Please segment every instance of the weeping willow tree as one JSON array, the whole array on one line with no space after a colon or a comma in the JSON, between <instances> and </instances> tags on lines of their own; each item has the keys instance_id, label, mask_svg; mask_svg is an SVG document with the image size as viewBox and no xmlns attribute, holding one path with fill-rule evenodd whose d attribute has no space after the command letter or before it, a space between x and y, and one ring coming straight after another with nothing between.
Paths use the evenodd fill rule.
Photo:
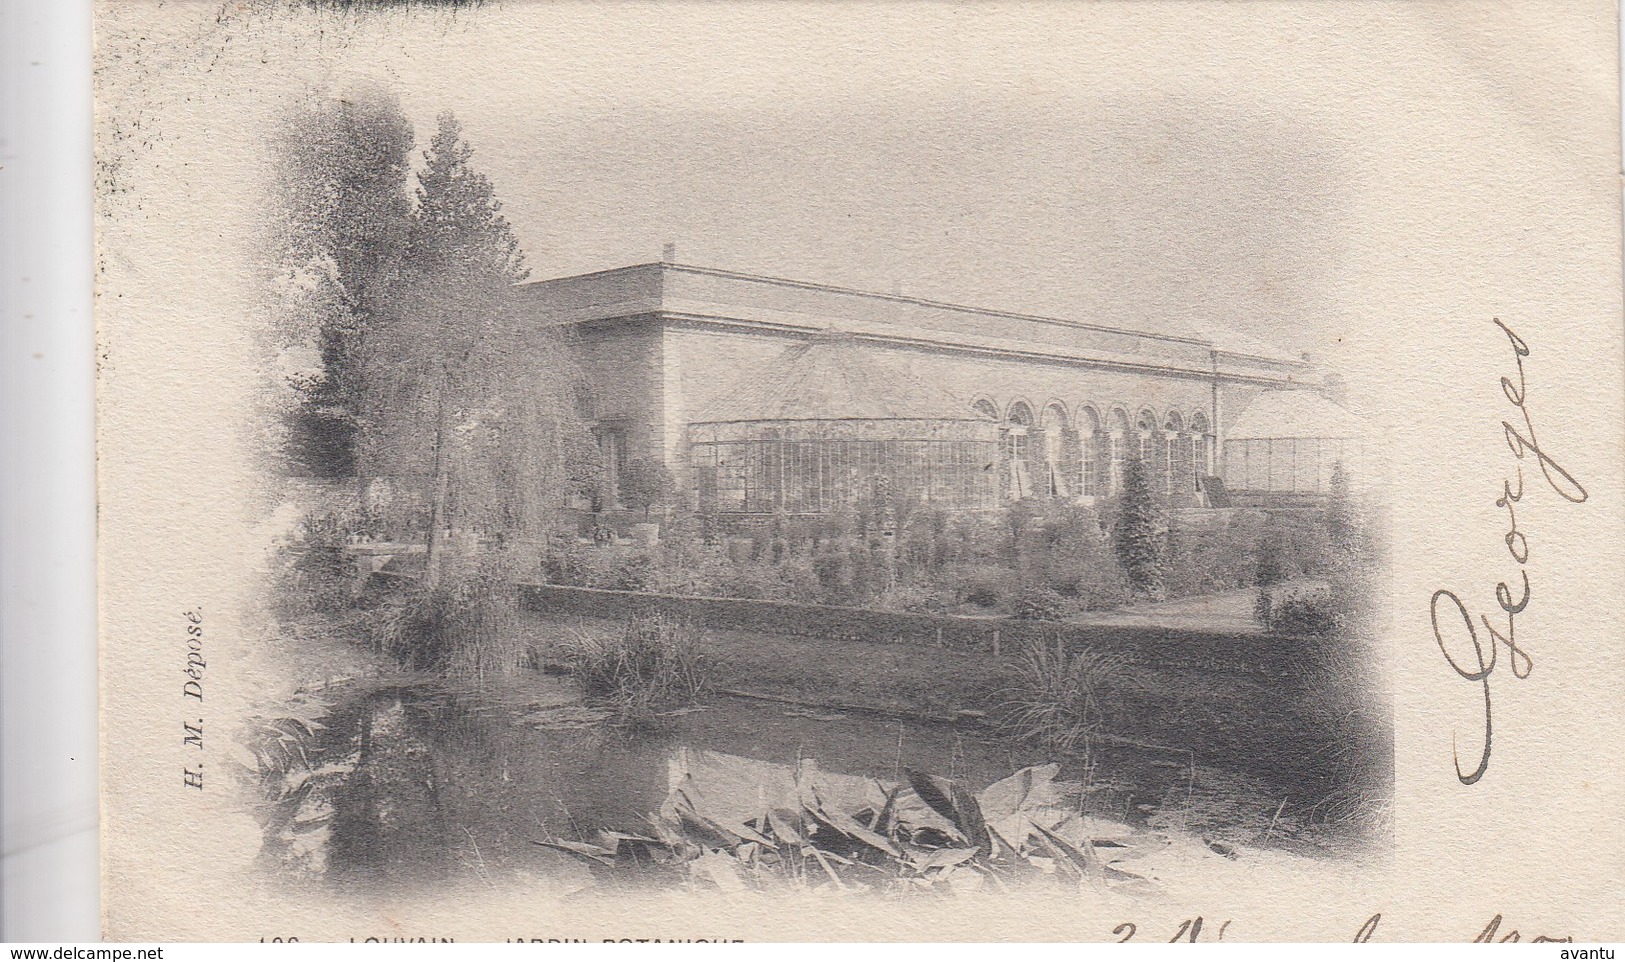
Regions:
<instances>
[{"instance_id":1,"label":"weeping willow tree","mask_svg":"<svg viewBox=\"0 0 1625 962\"><path fill-rule=\"evenodd\" d=\"M514 285L527 275L516 239L487 178L472 166L472 151L453 116L443 114L418 177L417 202L403 269L391 292L391 318L371 345L368 377L370 408L362 430L361 461L367 475L390 480L398 506L424 514L425 564L418 610L408 617L408 661L484 673L516 668L520 655L502 638L515 580L539 559L538 548L558 525L568 494L588 480L597 452L574 404L576 377L566 344L557 329L523 310Z\"/></svg>"},{"instance_id":2,"label":"weeping willow tree","mask_svg":"<svg viewBox=\"0 0 1625 962\"><path fill-rule=\"evenodd\" d=\"M457 562L504 553L544 539L557 525L568 493L581 485L593 451L590 437L572 410L574 373L566 347L554 333L520 311L511 292L498 287L462 288L427 280L406 285L401 292L410 305L374 361L389 366L390 377L378 379L364 456L371 476L388 479L403 509L423 508L427 585L457 574Z\"/></svg>"}]
</instances>

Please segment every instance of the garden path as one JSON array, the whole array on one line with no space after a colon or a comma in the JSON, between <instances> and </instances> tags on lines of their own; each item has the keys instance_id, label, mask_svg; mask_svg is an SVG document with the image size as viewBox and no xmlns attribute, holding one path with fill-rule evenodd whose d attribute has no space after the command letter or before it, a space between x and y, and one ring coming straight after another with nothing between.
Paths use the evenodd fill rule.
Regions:
<instances>
[{"instance_id":1,"label":"garden path","mask_svg":"<svg viewBox=\"0 0 1625 962\"><path fill-rule=\"evenodd\" d=\"M1262 634L1263 630L1254 617L1254 606L1258 593L1253 587L1212 594L1187 597L1166 601L1133 605L1110 611L1087 612L1070 617L1067 621L1079 624L1160 627L1242 634Z\"/></svg>"}]
</instances>

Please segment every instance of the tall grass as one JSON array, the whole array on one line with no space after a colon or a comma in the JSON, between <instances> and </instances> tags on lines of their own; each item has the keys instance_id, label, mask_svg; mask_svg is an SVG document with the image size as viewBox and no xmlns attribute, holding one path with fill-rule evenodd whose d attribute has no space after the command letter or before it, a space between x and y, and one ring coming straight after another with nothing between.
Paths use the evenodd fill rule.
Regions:
<instances>
[{"instance_id":1,"label":"tall grass","mask_svg":"<svg viewBox=\"0 0 1625 962\"><path fill-rule=\"evenodd\" d=\"M481 681L491 677L509 676L530 665L533 656L530 646L519 627L517 589L509 582L481 574L460 579L426 591L414 585L375 610L372 635L376 649L410 669L440 671L447 675Z\"/></svg>"},{"instance_id":2,"label":"tall grass","mask_svg":"<svg viewBox=\"0 0 1625 962\"><path fill-rule=\"evenodd\" d=\"M1096 737L1104 733L1111 696L1124 685L1131 663L1125 656L1086 650L1068 653L1061 644L1040 639L1026 644L1015 666L1015 677L1006 690L999 723L1006 734L1048 749L1087 756Z\"/></svg>"},{"instance_id":3,"label":"tall grass","mask_svg":"<svg viewBox=\"0 0 1625 962\"><path fill-rule=\"evenodd\" d=\"M1323 771L1330 776L1335 786L1314 814L1327 823L1343 825L1366 837L1376 837L1391 831L1394 764L1392 699L1382 663L1368 638L1357 635L1351 638L1324 638L1306 651L1304 684L1295 709L1303 722L1302 738L1316 749Z\"/></svg>"},{"instance_id":4,"label":"tall grass","mask_svg":"<svg viewBox=\"0 0 1625 962\"><path fill-rule=\"evenodd\" d=\"M647 727L659 713L696 702L707 684L711 665L703 651L704 633L693 621L662 612L650 612L634 615L619 633L577 634L567 657L569 668L590 700L613 707L622 725Z\"/></svg>"}]
</instances>

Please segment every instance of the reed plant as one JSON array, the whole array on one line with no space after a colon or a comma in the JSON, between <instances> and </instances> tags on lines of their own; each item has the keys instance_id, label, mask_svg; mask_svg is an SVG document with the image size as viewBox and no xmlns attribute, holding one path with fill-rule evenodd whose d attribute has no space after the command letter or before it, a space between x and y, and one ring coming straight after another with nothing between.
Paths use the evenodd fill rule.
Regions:
<instances>
[{"instance_id":1,"label":"reed plant","mask_svg":"<svg viewBox=\"0 0 1625 962\"><path fill-rule=\"evenodd\" d=\"M494 677L512 676L533 663L533 652L519 625L517 588L509 581L481 573L446 581L430 590L410 583L372 611L372 641L377 652L391 656L406 669L439 672L449 676L481 682Z\"/></svg>"},{"instance_id":2,"label":"reed plant","mask_svg":"<svg viewBox=\"0 0 1625 962\"><path fill-rule=\"evenodd\" d=\"M663 612L653 611L634 615L619 632L577 634L567 656L568 666L589 700L612 707L622 724L636 727L649 726L660 713L697 702L708 682L711 664L704 652L704 632L694 621Z\"/></svg>"},{"instance_id":3,"label":"reed plant","mask_svg":"<svg viewBox=\"0 0 1625 962\"><path fill-rule=\"evenodd\" d=\"M1037 639L1025 646L1015 664L1013 681L1006 687L1000 713L1000 726L1006 734L1047 749L1087 756L1096 737L1104 732L1111 696L1126 684L1131 663L1124 655L1088 650L1069 652L1059 640Z\"/></svg>"}]
</instances>

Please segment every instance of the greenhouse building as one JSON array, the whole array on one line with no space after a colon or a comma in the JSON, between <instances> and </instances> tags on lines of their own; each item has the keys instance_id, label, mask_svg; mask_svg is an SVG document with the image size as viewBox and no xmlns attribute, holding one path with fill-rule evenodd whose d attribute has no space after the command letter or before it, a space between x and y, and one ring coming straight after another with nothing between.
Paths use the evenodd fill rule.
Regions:
<instances>
[{"instance_id":1,"label":"greenhouse building","mask_svg":"<svg viewBox=\"0 0 1625 962\"><path fill-rule=\"evenodd\" d=\"M977 410L970 401L895 367L866 358L851 335L825 334L785 349L776 361L698 415L688 429L689 460L700 506L729 513L820 513L874 494L878 485L955 510L998 506L1000 421Z\"/></svg>"},{"instance_id":2,"label":"greenhouse building","mask_svg":"<svg viewBox=\"0 0 1625 962\"><path fill-rule=\"evenodd\" d=\"M1181 317L1146 317L1126 308L1110 318L1063 319L663 262L521 284L520 291L536 321L566 331L582 373L579 408L598 439L605 469L598 502L611 511L620 501L619 482L633 461L660 463L675 479L679 505L724 514L823 513L887 486L951 510L980 510L1031 497L1093 502L1121 491L1131 459L1145 462L1171 507L1213 506L1226 478L1231 488L1302 499L1326 490L1333 464L1356 456L1358 424L1320 394L1321 372L1308 360L1233 330L1195 310Z\"/></svg>"},{"instance_id":3,"label":"greenhouse building","mask_svg":"<svg viewBox=\"0 0 1625 962\"><path fill-rule=\"evenodd\" d=\"M1359 471L1363 459L1362 424L1348 412L1317 393L1303 390L1268 391L1255 399L1230 426L1224 442L1223 478L1230 493L1246 500L1267 502L1329 493L1334 471L1340 468L1347 474Z\"/></svg>"}]
</instances>

